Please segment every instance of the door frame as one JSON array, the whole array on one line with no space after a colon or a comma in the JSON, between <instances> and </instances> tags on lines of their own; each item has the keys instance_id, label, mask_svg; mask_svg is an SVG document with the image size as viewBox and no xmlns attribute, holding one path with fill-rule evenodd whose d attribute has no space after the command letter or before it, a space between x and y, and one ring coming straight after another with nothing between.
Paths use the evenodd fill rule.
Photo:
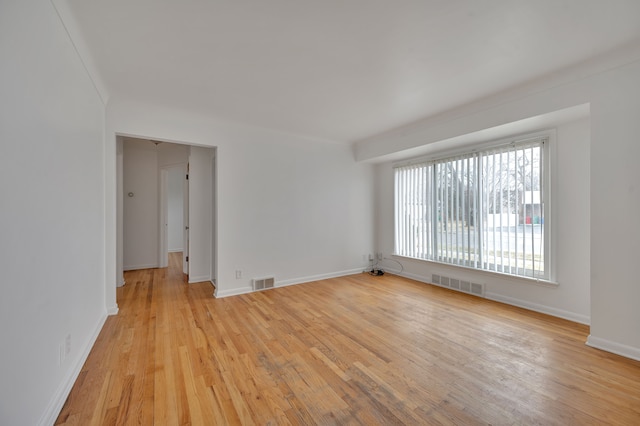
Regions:
<instances>
[{"instance_id":1,"label":"door frame","mask_svg":"<svg viewBox=\"0 0 640 426\"><path fill-rule=\"evenodd\" d=\"M115 288L124 285L123 254L123 249L124 229L123 225L124 219L122 212L122 203L118 200L123 200L124 194L122 175L122 159L123 161L122 142L123 138L130 138L156 141L174 144L210 148L217 152L217 146L190 143L183 141L179 141L153 136L118 132L114 132L113 160L112 164L114 173L115 194L114 213L115 235L114 246L115 261L113 265L115 272L112 284L114 289L113 298L113 305L108 308L110 314L114 314L118 312L117 303L115 299ZM217 220L213 219L217 217L217 204L214 204L212 211L211 218L213 226L211 237L213 241L213 245L217 246ZM211 265L217 265L217 260L218 254L215 250L212 254ZM211 279L213 285L217 280L217 270L212 267L212 274ZM217 194L217 178L211 182L213 194ZM214 175L218 172L214 169ZM217 201L217 196L213 199ZM189 203L186 199L184 203ZM186 259L186 255L182 259Z\"/></svg>"},{"instance_id":2,"label":"door frame","mask_svg":"<svg viewBox=\"0 0 640 426\"><path fill-rule=\"evenodd\" d=\"M158 262L159 268L164 268L168 266L168 187L169 167L164 166L159 169L159 235L158 242L159 252L158 254L159 258Z\"/></svg>"},{"instance_id":3,"label":"door frame","mask_svg":"<svg viewBox=\"0 0 640 426\"><path fill-rule=\"evenodd\" d=\"M188 278L189 274L189 255L190 251L189 242L189 194L190 196L189 187L189 162L187 161L183 168L183 222L182 228L183 232L183 259L182 263L183 272Z\"/></svg>"}]
</instances>

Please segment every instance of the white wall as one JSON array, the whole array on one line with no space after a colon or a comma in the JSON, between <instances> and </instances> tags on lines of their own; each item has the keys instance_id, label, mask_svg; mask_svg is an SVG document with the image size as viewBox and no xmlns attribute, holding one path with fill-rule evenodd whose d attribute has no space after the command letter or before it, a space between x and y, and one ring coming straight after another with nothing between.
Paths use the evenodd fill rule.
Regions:
<instances>
[{"instance_id":1,"label":"white wall","mask_svg":"<svg viewBox=\"0 0 640 426\"><path fill-rule=\"evenodd\" d=\"M103 138L105 109L50 1L38 1L2 1L0 8L0 183L2 202L0 209L0 261L2 292L0 299L0 341L3 349L0 366L0 425L52 424L56 417L106 316L105 304ZM59 350L67 335L71 335L71 350L61 365Z\"/></svg>"},{"instance_id":2,"label":"white wall","mask_svg":"<svg viewBox=\"0 0 640 426\"><path fill-rule=\"evenodd\" d=\"M638 164L640 153L640 61L617 69L600 77L594 87L592 115L591 186L591 278L592 324L589 343L597 347L602 347L640 359L640 311L638 303L640 299L640 281L638 273L638 255L640 251L640 168Z\"/></svg>"},{"instance_id":3,"label":"white wall","mask_svg":"<svg viewBox=\"0 0 640 426\"><path fill-rule=\"evenodd\" d=\"M107 167L107 181L115 186L115 135L119 133L213 147L217 147L217 187L218 269L217 296L223 296L250 291L252 278L273 274L279 286L324 277L359 271L369 263L361 257L373 252L373 169L371 165L354 163L352 148L340 144L306 139L273 131L217 121L211 117L157 106L112 99L107 108L107 145L108 163L113 162L113 167ZM115 265L115 250L107 255L109 263ZM242 270L242 278L236 279L235 270ZM106 296L115 298L108 286ZM109 212L115 207L108 203Z\"/></svg>"},{"instance_id":4,"label":"white wall","mask_svg":"<svg viewBox=\"0 0 640 426\"><path fill-rule=\"evenodd\" d=\"M185 177L185 172L183 166L175 166L168 169L168 186L167 190L168 204L168 250L171 252L179 252L183 251L183 216L184 212L183 199L183 184Z\"/></svg>"},{"instance_id":5,"label":"white wall","mask_svg":"<svg viewBox=\"0 0 640 426\"><path fill-rule=\"evenodd\" d=\"M591 141L589 155L589 179L590 183L588 219L590 232L588 257L568 256L563 260L574 266L579 263L586 269L590 268L590 316L591 332L588 344L640 360L640 333L636 330L640 320L640 310L637 305L640 295L635 255L640 252L640 224L637 218L640 207L640 199L637 195L640 170L635 161L639 157L640 111L640 46L631 46L574 69L566 70L512 91L495 96L387 134L359 142L355 147L356 157L361 160L383 159L409 152L420 146L540 115L555 110L590 103ZM570 295L583 301L563 301L565 305L571 303L582 304L585 297L581 292ZM558 229L559 237L565 240L576 232ZM566 128L566 135L584 133L584 130ZM569 276L558 276L564 286ZM572 179L567 175L565 182L570 183Z\"/></svg>"},{"instance_id":6,"label":"white wall","mask_svg":"<svg viewBox=\"0 0 640 426\"><path fill-rule=\"evenodd\" d=\"M119 287L123 286L125 282L123 271L123 265L124 259L123 251L124 243L123 239L124 231L123 219L124 215L124 203L123 180L124 146L124 142L122 137L118 137L116 143L116 191L117 195L116 202L116 215L117 219L116 234L118 236L117 247L116 269L118 272L116 279L116 285ZM115 305L115 300L112 301Z\"/></svg>"},{"instance_id":7,"label":"white wall","mask_svg":"<svg viewBox=\"0 0 640 426\"><path fill-rule=\"evenodd\" d=\"M590 225L590 173L591 123L589 119L558 126L557 131L556 160L554 165L552 183L553 209L555 218L554 237L556 242L555 259L556 280L560 284L555 294L549 292L550 299L541 299L542 305L577 314L577 318L568 318L588 324L591 320L591 281L590 272L591 258L590 249L592 239Z\"/></svg>"},{"instance_id":8,"label":"white wall","mask_svg":"<svg viewBox=\"0 0 640 426\"><path fill-rule=\"evenodd\" d=\"M557 259L556 272L557 286L546 286L519 279L511 279L503 275L480 272L435 263L396 257L393 258L403 264L405 275L429 282L433 273L485 284L486 297L544 312L584 323L589 323L590 307L589 245L590 241L589 216L589 165L590 123L587 119L555 126L555 156L552 160L554 173L551 190L554 197L553 212ZM393 209L393 162L377 165L377 209L379 213L377 223L378 247L388 258L393 251L393 228L394 224ZM399 268L397 264L388 261L381 266L395 270Z\"/></svg>"},{"instance_id":9,"label":"white wall","mask_svg":"<svg viewBox=\"0 0 640 426\"><path fill-rule=\"evenodd\" d=\"M185 165L188 161L189 151L189 147L190 146L172 143L162 143L158 145L158 167L171 167Z\"/></svg>"},{"instance_id":10,"label":"white wall","mask_svg":"<svg viewBox=\"0 0 640 426\"><path fill-rule=\"evenodd\" d=\"M189 217L188 221L189 227L189 283L214 280L212 269L214 252L212 251L213 227L213 190L214 186L213 177L213 161L215 150L210 148L191 146L189 157L189 194L188 198L189 206Z\"/></svg>"}]
</instances>

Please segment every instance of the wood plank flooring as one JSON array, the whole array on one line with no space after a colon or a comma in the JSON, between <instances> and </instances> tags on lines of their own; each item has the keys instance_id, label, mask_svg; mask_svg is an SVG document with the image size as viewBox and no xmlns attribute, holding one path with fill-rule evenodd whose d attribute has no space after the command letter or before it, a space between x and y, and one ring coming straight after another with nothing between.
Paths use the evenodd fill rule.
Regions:
<instances>
[{"instance_id":1,"label":"wood plank flooring","mask_svg":"<svg viewBox=\"0 0 640 426\"><path fill-rule=\"evenodd\" d=\"M173 254L169 268L128 272L125 286L117 291L120 314L108 319L58 419L56 425L233 425L237 424L286 425L492 424L591 425L640 425L640 363L585 346L589 327L389 275L374 277L363 274L215 300L211 284L185 284L179 254Z\"/></svg>"}]
</instances>

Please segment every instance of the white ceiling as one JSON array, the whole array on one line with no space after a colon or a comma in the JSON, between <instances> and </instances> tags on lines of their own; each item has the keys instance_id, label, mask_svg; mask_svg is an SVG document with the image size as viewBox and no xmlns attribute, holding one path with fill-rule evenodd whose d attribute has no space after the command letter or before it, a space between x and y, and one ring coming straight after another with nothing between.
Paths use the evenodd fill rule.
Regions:
<instances>
[{"instance_id":1,"label":"white ceiling","mask_svg":"<svg viewBox=\"0 0 640 426\"><path fill-rule=\"evenodd\" d=\"M110 95L192 109L235 121L323 139L349 142L362 139L459 106L593 57L623 45L640 42L640 0L232 0L53 0L56 7L70 13L60 13L81 53L103 81Z\"/></svg>"}]
</instances>

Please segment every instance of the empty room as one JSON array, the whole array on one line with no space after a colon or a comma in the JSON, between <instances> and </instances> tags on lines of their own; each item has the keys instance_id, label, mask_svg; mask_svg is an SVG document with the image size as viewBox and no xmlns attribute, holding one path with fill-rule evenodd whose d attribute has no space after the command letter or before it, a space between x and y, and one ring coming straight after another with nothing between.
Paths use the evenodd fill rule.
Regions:
<instances>
[{"instance_id":1,"label":"empty room","mask_svg":"<svg viewBox=\"0 0 640 426\"><path fill-rule=\"evenodd\" d=\"M640 2L629 0L220 1L162 1L3 0L0 4L0 196L0 245L2 256L0 425L11 425L442 424L636 425L640 423L640 284L636 262L640 249Z\"/></svg>"}]
</instances>

